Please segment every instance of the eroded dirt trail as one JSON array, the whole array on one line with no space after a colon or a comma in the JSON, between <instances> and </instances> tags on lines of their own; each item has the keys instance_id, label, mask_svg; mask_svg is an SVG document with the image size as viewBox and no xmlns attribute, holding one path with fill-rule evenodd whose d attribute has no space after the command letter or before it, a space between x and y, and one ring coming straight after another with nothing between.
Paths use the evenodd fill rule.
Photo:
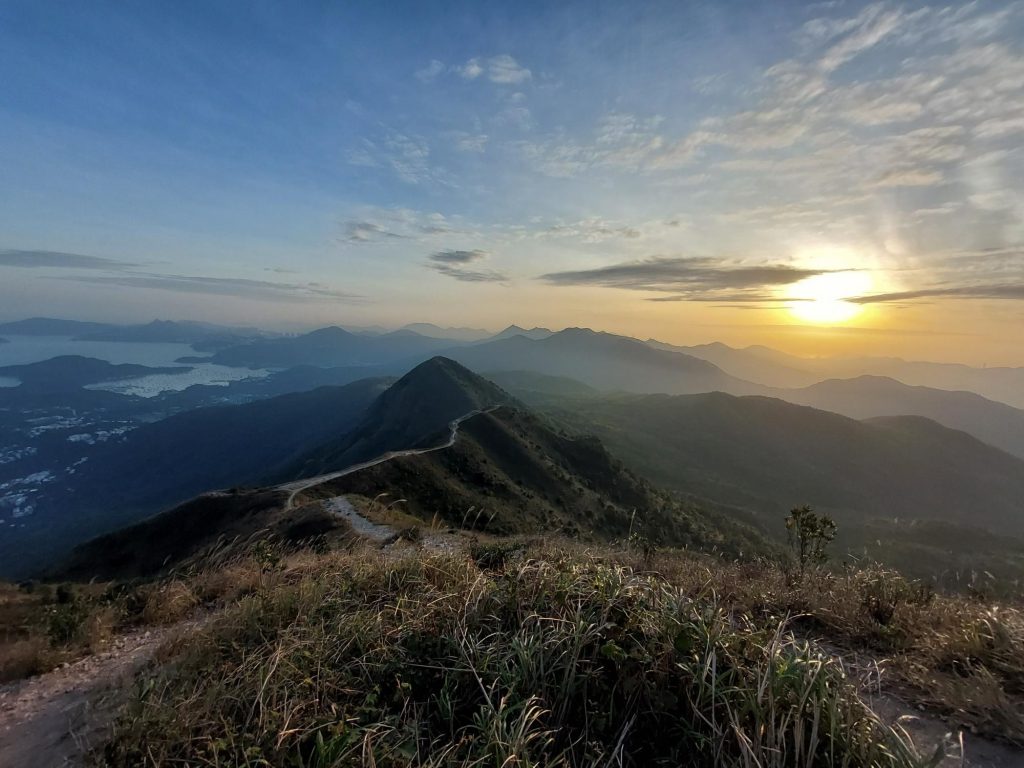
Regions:
<instances>
[{"instance_id":1,"label":"eroded dirt trail","mask_svg":"<svg viewBox=\"0 0 1024 768\"><path fill-rule=\"evenodd\" d=\"M40 676L0 687L0 768L56 768L81 764L85 751L102 737L118 704L129 689L131 678L149 660L164 641L193 627L195 622L189 621L157 629L141 630L116 638L108 650L84 658Z\"/></svg>"},{"instance_id":2,"label":"eroded dirt trail","mask_svg":"<svg viewBox=\"0 0 1024 768\"><path fill-rule=\"evenodd\" d=\"M448 426L450 431L448 439L441 445L425 448L400 450L389 452L368 461L352 465L340 470L325 474L286 483L279 485L276 489L290 492L286 505L289 509L294 506L296 497L304 491L321 484L372 467L399 457L421 455L449 448L453 446L457 438L459 427L466 420L483 413L489 413L496 410L501 406L493 406L486 409L471 411L449 422Z\"/></svg>"}]
</instances>

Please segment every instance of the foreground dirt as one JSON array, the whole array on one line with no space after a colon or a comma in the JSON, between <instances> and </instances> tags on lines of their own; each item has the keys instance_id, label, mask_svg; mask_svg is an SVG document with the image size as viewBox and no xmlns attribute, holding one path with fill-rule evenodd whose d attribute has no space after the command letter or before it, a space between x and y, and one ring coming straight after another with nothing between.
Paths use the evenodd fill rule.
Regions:
<instances>
[{"instance_id":1,"label":"foreground dirt","mask_svg":"<svg viewBox=\"0 0 1024 768\"><path fill-rule=\"evenodd\" d=\"M130 688L130 679L146 663L165 640L191 629L195 622L183 622L165 628L142 630L116 638L108 650L89 656L40 676L0 687L0 768L55 768L81 765L85 752L103 738L117 705Z\"/></svg>"}]
</instances>

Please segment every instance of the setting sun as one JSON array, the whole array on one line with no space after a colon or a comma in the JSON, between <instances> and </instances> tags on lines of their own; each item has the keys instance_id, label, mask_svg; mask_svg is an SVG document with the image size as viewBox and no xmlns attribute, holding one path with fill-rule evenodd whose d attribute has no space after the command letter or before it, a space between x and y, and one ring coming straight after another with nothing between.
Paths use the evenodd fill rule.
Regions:
<instances>
[{"instance_id":1,"label":"setting sun","mask_svg":"<svg viewBox=\"0 0 1024 768\"><path fill-rule=\"evenodd\" d=\"M848 300L871 292L873 288L873 281L869 273L858 271L842 271L822 274L807 278L794 284L788 292L789 310L795 317L807 322L825 324L835 324L849 321L861 313L863 306Z\"/></svg>"}]
</instances>

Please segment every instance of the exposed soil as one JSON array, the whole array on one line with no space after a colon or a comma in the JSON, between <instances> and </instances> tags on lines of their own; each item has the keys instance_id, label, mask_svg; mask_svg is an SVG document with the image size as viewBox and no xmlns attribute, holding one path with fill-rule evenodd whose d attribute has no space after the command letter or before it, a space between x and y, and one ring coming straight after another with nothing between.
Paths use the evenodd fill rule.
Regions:
<instances>
[{"instance_id":1,"label":"exposed soil","mask_svg":"<svg viewBox=\"0 0 1024 768\"><path fill-rule=\"evenodd\" d=\"M169 627L136 631L117 638L107 650L61 667L46 674L0 687L0 768L51 768L80 765L85 752L102 738L118 703L128 690L130 678L150 659L163 641L190 629L196 622L183 622Z\"/></svg>"}]
</instances>

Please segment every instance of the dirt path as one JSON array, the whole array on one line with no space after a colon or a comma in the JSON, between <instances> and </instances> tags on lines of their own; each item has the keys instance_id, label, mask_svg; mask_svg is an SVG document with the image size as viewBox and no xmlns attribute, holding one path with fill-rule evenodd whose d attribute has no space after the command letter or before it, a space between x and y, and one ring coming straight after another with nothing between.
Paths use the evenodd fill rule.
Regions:
<instances>
[{"instance_id":1,"label":"dirt path","mask_svg":"<svg viewBox=\"0 0 1024 768\"><path fill-rule=\"evenodd\" d=\"M150 659L165 640L192 627L196 622L188 621L168 627L133 632L116 639L109 650L84 658L43 675L0 687L0 768L56 768L81 764L84 753L101 738L118 703L126 692L132 676Z\"/></svg>"},{"instance_id":2,"label":"dirt path","mask_svg":"<svg viewBox=\"0 0 1024 768\"><path fill-rule=\"evenodd\" d=\"M941 747L945 756L938 764L937 768L1024 768L1024 752L947 724L943 719L931 712L916 708L896 694L885 661L874 658L865 653L851 652L819 639L812 641L823 651L840 661L851 678L856 681L861 697L884 722L904 730L913 742L919 754L930 758Z\"/></svg>"},{"instance_id":3,"label":"dirt path","mask_svg":"<svg viewBox=\"0 0 1024 768\"><path fill-rule=\"evenodd\" d=\"M277 486L278 490L291 491L285 507L290 510L294 505L295 498L302 492L317 485L372 467L399 457L425 454L445 449L454 445L460 424L470 418L483 413L490 413L501 406L492 406L491 408L474 410L449 422L450 436L443 444L427 448L402 450L389 452L371 460L353 465L341 470L313 477L287 483Z\"/></svg>"},{"instance_id":4,"label":"dirt path","mask_svg":"<svg viewBox=\"0 0 1024 768\"><path fill-rule=\"evenodd\" d=\"M396 536L396 531L389 526L377 524L372 522L358 513L346 497L339 496L327 500L323 503L326 510L333 514L346 520L357 534L379 542L384 542Z\"/></svg>"},{"instance_id":5,"label":"dirt path","mask_svg":"<svg viewBox=\"0 0 1024 768\"><path fill-rule=\"evenodd\" d=\"M950 727L935 715L917 710L894 695L886 693L873 696L865 696L866 701L884 721L902 727L911 738L921 754L930 755L941 746L946 757L938 764L938 768L1024 768L1024 753L1002 744Z\"/></svg>"}]
</instances>

